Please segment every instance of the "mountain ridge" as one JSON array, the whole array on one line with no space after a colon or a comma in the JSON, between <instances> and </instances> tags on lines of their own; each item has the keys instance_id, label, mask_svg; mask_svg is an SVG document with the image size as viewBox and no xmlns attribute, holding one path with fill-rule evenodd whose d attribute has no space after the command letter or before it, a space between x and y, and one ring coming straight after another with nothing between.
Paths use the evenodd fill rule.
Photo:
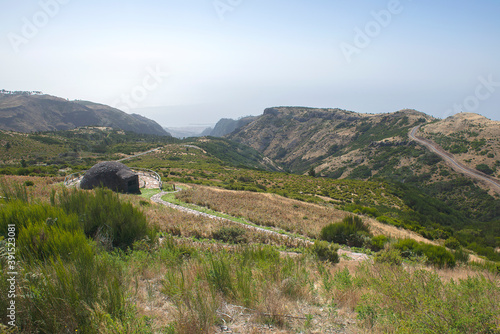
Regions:
<instances>
[{"instance_id":1,"label":"mountain ridge","mask_svg":"<svg viewBox=\"0 0 500 334\"><path fill-rule=\"evenodd\" d=\"M228 138L248 145L274 160L285 165L292 171L302 173L307 171L311 165L315 165L327 163L329 158L346 155L359 148L386 139L397 137L399 142L407 140L406 132L410 129L411 125L427 123L435 119L419 111L407 109L389 114L362 114L336 108L323 109L319 108L295 107L275 107L265 109L263 114L251 123L230 134ZM323 166L326 172L328 165Z\"/></svg>"},{"instance_id":2,"label":"mountain ridge","mask_svg":"<svg viewBox=\"0 0 500 334\"><path fill-rule=\"evenodd\" d=\"M142 134L171 135L157 123L145 117L135 114L130 115L118 109L102 104L81 100L71 101L56 96L37 94L10 94L0 93L0 129L19 132L32 132L47 131L68 130L84 126L101 126L130 131Z\"/></svg>"}]
</instances>

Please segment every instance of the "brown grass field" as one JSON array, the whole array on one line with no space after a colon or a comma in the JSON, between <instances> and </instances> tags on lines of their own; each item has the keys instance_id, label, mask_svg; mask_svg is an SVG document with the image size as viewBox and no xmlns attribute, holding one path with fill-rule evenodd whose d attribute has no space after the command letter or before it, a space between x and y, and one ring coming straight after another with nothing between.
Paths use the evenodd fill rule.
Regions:
<instances>
[{"instance_id":1,"label":"brown grass field","mask_svg":"<svg viewBox=\"0 0 500 334\"><path fill-rule=\"evenodd\" d=\"M241 191L234 191L211 187L190 185L187 189L180 192L177 196L181 200L234 216L244 218L258 225L277 227L287 231L303 235L314 239L318 237L321 230L327 224L338 222L351 213L318 204L307 203L273 194ZM437 244L414 232L381 223L371 217L363 217L374 235L384 235L391 238L398 238L402 239L409 238L422 242Z\"/></svg>"}]
</instances>

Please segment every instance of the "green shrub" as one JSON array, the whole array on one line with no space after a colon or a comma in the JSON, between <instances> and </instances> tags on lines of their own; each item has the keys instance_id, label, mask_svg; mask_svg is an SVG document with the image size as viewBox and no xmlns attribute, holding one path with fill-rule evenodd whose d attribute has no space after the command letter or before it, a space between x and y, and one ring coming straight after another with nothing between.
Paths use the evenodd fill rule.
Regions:
<instances>
[{"instance_id":1,"label":"green shrub","mask_svg":"<svg viewBox=\"0 0 500 334\"><path fill-rule=\"evenodd\" d=\"M371 332L380 333L484 333L498 333L498 314L500 314L500 289L496 280L476 276L457 281L453 280L448 282L441 280L437 273L425 270L409 271L402 267L393 267L379 266L374 268L367 267L366 275L369 281L371 293L364 295L357 308L360 320L364 320L362 324Z\"/></svg>"},{"instance_id":2,"label":"green shrub","mask_svg":"<svg viewBox=\"0 0 500 334\"><path fill-rule=\"evenodd\" d=\"M488 175L492 175L495 171L492 169L486 164L478 164L480 165L476 165L476 170L477 170L484 173Z\"/></svg>"},{"instance_id":3,"label":"green shrub","mask_svg":"<svg viewBox=\"0 0 500 334\"><path fill-rule=\"evenodd\" d=\"M468 253L461 247L459 247L459 248L455 250L453 254L457 262L462 263L468 263L470 258L469 253Z\"/></svg>"},{"instance_id":4,"label":"green shrub","mask_svg":"<svg viewBox=\"0 0 500 334\"><path fill-rule=\"evenodd\" d=\"M401 255L406 258L410 258L416 256L426 256L428 264L436 265L441 268L444 267L448 267L453 268L456 264L456 260L452 253L448 251L445 247L428 244L424 243L420 243L412 239L404 239L396 243L393 247L401 252Z\"/></svg>"},{"instance_id":5,"label":"green shrub","mask_svg":"<svg viewBox=\"0 0 500 334\"><path fill-rule=\"evenodd\" d=\"M456 249L460 248L461 245L459 241L454 237L451 237L447 239L444 244L445 247L456 250Z\"/></svg>"},{"instance_id":6,"label":"green shrub","mask_svg":"<svg viewBox=\"0 0 500 334\"><path fill-rule=\"evenodd\" d=\"M93 192L78 190L64 190L60 195L58 199L59 204L66 212L78 215L80 221L83 225L84 231L86 235L97 240L106 239L111 240L112 246L117 248L126 249L132 246L134 242L145 238L151 240L155 239L156 233L148 225L145 215L130 203L126 203L121 201L118 195L107 189L99 188Z\"/></svg>"},{"instance_id":7,"label":"green shrub","mask_svg":"<svg viewBox=\"0 0 500 334\"><path fill-rule=\"evenodd\" d=\"M426 244L421 244L420 246L422 249L423 254L427 257L429 263L438 266L439 268L448 267L453 268L456 264L455 256L445 248L441 246L437 246Z\"/></svg>"},{"instance_id":8,"label":"green shrub","mask_svg":"<svg viewBox=\"0 0 500 334\"><path fill-rule=\"evenodd\" d=\"M327 261L333 263L338 263L339 261L339 256L337 252L338 250L338 246L329 243L325 241L322 241L316 240L310 249L313 254L321 261Z\"/></svg>"},{"instance_id":9,"label":"green shrub","mask_svg":"<svg viewBox=\"0 0 500 334\"><path fill-rule=\"evenodd\" d=\"M368 227L363 222L361 218L357 216L347 216L339 223L329 224L322 229L320 233L320 239L330 242L356 247L362 247L369 237Z\"/></svg>"},{"instance_id":10,"label":"green shrub","mask_svg":"<svg viewBox=\"0 0 500 334\"><path fill-rule=\"evenodd\" d=\"M93 254L93 248L89 241L85 236L82 230L73 231L64 229L63 227L55 225L48 225L46 221L39 221L32 223L19 231L17 242L19 246L19 253L22 258L29 263L37 260L44 261L56 260L58 258L65 260L75 259L83 254Z\"/></svg>"},{"instance_id":11,"label":"green shrub","mask_svg":"<svg viewBox=\"0 0 500 334\"><path fill-rule=\"evenodd\" d=\"M21 279L17 281L18 286L16 302L17 325L21 333L57 333L70 332L99 333L101 328L96 327L95 317L97 313L115 323L125 315L125 290L123 286L121 269L110 256L97 254L92 241L86 238L77 216L65 213L63 209L46 204L31 204L18 200L13 200L1 206L0 215L0 233L2 237L6 235L9 223L15 225L17 250L19 264L18 268ZM0 281L7 282L7 267L1 262ZM2 307L8 303L7 294L1 294L0 301Z\"/></svg>"},{"instance_id":12,"label":"green shrub","mask_svg":"<svg viewBox=\"0 0 500 334\"><path fill-rule=\"evenodd\" d=\"M76 215L67 215L62 209L54 207L48 204L30 204L20 201L11 201L4 205L0 213L0 235L7 237L8 225L14 225L16 229L17 250L20 257L28 263L32 263L36 261L45 261L56 260L60 258L64 260L74 259L84 254L93 253L93 247L91 243L85 236Z\"/></svg>"},{"instance_id":13,"label":"green shrub","mask_svg":"<svg viewBox=\"0 0 500 334\"><path fill-rule=\"evenodd\" d=\"M245 235L246 234L246 230L242 228L238 227L231 226L229 227L222 227L212 233L212 236L214 239L229 243L236 243L234 244L242 243L246 243L247 239Z\"/></svg>"},{"instance_id":14,"label":"green shrub","mask_svg":"<svg viewBox=\"0 0 500 334\"><path fill-rule=\"evenodd\" d=\"M76 216L68 215L61 209L47 204L29 204L23 201L15 200L16 201L11 201L4 205L0 211L0 235L6 236L8 225L15 225L17 233L34 223L43 222L49 226L54 225L69 231L75 231L82 230Z\"/></svg>"},{"instance_id":15,"label":"green shrub","mask_svg":"<svg viewBox=\"0 0 500 334\"><path fill-rule=\"evenodd\" d=\"M374 251L378 251L382 250L387 242L389 241L387 237L383 235L377 235L379 236L374 236L371 238L370 245L370 249L372 249Z\"/></svg>"},{"instance_id":16,"label":"green shrub","mask_svg":"<svg viewBox=\"0 0 500 334\"><path fill-rule=\"evenodd\" d=\"M233 285L232 272L232 268L231 257L222 252L213 256L209 255L205 264L205 274L211 288L213 288L215 293L219 292L227 296L231 296L235 294L235 289Z\"/></svg>"},{"instance_id":17,"label":"green shrub","mask_svg":"<svg viewBox=\"0 0 500 334\"><path fill-rule=\"evenodd\" d=\"M423 255L422 251L419 246L421 245L415 240L413 239L402 239L397 242L397 243L393 245L393 249L394 248L400 251L402 257L407 258L409 258L415 256L419 256Z\"/></svg>"},{"instance_id":18,"label":"green shrub","mask_svg":"<svg viewBox=\"0 0 500 334\"><path fill-rule=\"evenodd\" d=\"M396 249L385 249L387 250L383 250L375 255L374 260L375 262L380 263L385 263L393 265L401 265L403 259L402 259L400 251Z\"/></svg>"},{"instance_id":19,"label":"green shrub","mask_svg":"<svg viewBox=\"0 0 500 334\"><path fill-rule=\"evenodd\" d=\"M103 312L108 317L116 319L123 315L125 307L125 296L120 269L107 258L97 257L93 254L80 254L79 259L69 262L64 262L60 260L52 260L40 266L40 274L28 274L20 285L21 294L17 304L19 317L18 327L29 330L26 332L57 333L70 332L99 333L93 318L95 311Z\"/></svg>"}]
</instances>

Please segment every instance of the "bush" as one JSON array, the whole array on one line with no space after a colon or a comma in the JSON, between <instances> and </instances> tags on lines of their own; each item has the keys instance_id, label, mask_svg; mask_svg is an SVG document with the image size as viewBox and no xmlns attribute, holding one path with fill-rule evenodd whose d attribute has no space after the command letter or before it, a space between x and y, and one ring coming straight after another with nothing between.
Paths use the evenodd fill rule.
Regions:
<instances>
[{"instance_id":1,"label":"bush","mask_svg":"<svg viewBox=\"0 0 500 334\"><path fill-rule=\"evenodd\" d=\"M469 254L461 247L459 247L453 254L457 262L462 263L468 263L469 261Z\"/></svg>"},{"instance_id":2,"label":"bush","mask_svg":"<svg viewBox=\"0 0 500 334\"><path fill-rule=\"evenodd\" d=\"M356 247L361 247L365 243L369 236L368 227L363 222L361 218L357 216L347 216L339 223L329 224L322 229L320 233L320 239L330 242Z\"/></svg>"},{"instance_id":3,"label":"bush","mask_svg":"<svg viewBox=\"0 0 500 334\"><path fill-rule=\"evenodd\" d=\"M110 240L113 247L124 249L132 246L135 241L143 239L155 240L156 233L148 225L145 215L130 203L121 202L118 195L107 189L99 188L93 192L78 190L63 190L59 197L59 206L63 208L66 212L78 215L80 221L87 236L99 240Z\"/></svg>"},{"instance_id":4,"label":"bush","mask_svg":"<svg viewBox=\"0 0 500 334\"><path fill-rule=\"evenodd\" d=\"M495 171L488 166L489 165L484 164L480 164L476 166L476 170L477 170L484 173L488 175L492 175Z\"/></svg>"},{"instance_id":5,"label":"bush","mask_svg":"<svg viewBox=\"0 0 500 334\"><path fill-rule=\"evenodd\" d=\"M419 256L423 255L421 250L419 247L419 243L413 239L402 239L397 242L397 243L393 245L393 248L399 250L401 254L401 256L405 258L409 258L415 256Z\"/></svg>"},{"instance_id":6,"label":"bush","mask_svg":"<svg viewBox=\"0 0 500 334\"><path fill-rule=\"evenodd\" d=\"M374 236L371 238L370 245L370 249L374 251L379 251L383 249L385 245L388 241L388 239L386 236L382 235L377 235L379 236Z\"/></svg>"},{"instance_id":7,"label":"bush","mask_svg":"<svg viewBox=\"0 0 500 334\"><path fill-rule=\"evenodd\" d=\"M427 258L429 263L437 266L440 268L447 267L452 268L456 266L456 261L454 255L445 248L441 246L437 246L425 244L421 244L422 249L424 254Z\"/></svg>"},{"instance_id":8,"label":"bush","mask_svg":"<svg viewBox=\"0 0 500 334\"><path fill-rule=\"evenodd\" d=\"M20 200L13 200L2 206L2 210L0 210L0 235L6 236L8 231L8 225L15 225L18 234L21 230L35 223L42 222L49 226L54 225L60 227L65 230L72 231L82 230L76 216L68 215L61 209L53 207L47 204L29 204Z\"/></svg>"},{"instance_id":9,"label":"bush","mask_svg":"<svg viewBox=\"0 0 500 334\"><path fill-rule=\"evenodd\" d=\"M101 332L94 321L97 313L116 323L125 313L125 290L123 286L121 269L105 254L101 255L97 253L92 241L86 238L77 216L65 213L63 209L46 204L31 204L18 200L12 200L3 205L0 211L0 238L7 236L9 223L15 225L20 275L17 284L16 311L18 316L16 324L22 333L55 333L72 332L95 333ZM0 260L0 282L7 282L9 268ZM0 304L3 308L9 301L7 293L0 295ZM6 323L3 313L0 319L1 323ZM2 240L0 247L5 247ZM2 292L5 286L1 283Z\"/></svg>"},{"instance_id":10,"label":"bush","mask_svg":"<svg viewBox=\"0 0 500 334\"><path fill-rule=\"evenodd\" d=\"M66 260L75 259L83 254L93 254L93 248L89 241L85 236L82 230L74 231L67 230L60 226L54 225L48 225L43 221L35 222L20 230L17 241L21 258L30 263L37 260L44 261L56 260L59 258Z\"/></svg>"},{"instance_id":11,"label":"bush","mask_svg":"<svg viewBox=\"0 0 500 334\"><path fill-rule=\"evenodd\" d=\"M122 287L122 275L120 269L108 259L98 257L93 254L81 254L77 260L66 262L59 260L52 260L40 266L40 274L27 274L19 287L21 293L16 305L19 315L18 326L26 332L55 333L73 332L92 333L100 333L93 318L96 312L100 312L110 319L116 319L122 316L125 308L125 291Z\"/></svg>"},{"instance_id":12,"label":"bush","mask_svg":"<svg viewBox=\"0 0 500 334\"><path fill-rule=\"evenodd\" d=\"M498 333L498 315L500 311L499 301L500 289L495 279L476 276L457 281L453 280L449 281L443 280L436 273L425 270L409 271L401 267L386 268L385 266L377 266L366 271L366 275L369 281L371 293L364 295L357 308L359 320L370 320L360 324L372 333L462 333Z\"/></svg>"},{"instance_id":13,"label":"bush","mask_svg":"<svg viewBox=\"0 0 500 334\"><path fill-rule=\"evenodd\" d=\"M403 259L399 250L395 249L386 249L388 250L383 250L375 255L374 260L375 262L380 263L387 263L393 265L401 265Z\"/></svg>"},{"instance_id":14,"label":"bush","mask_svg":"<svg viewBox=\"0 0 500 334\"><path fill-rule=\"evenodd\" d=\"M246 243L247 239L245 235L246 234L246 230L242 228L238 227L222 227L216 231L211 234L214 239L229 243L236 243L234 244L242 243Z\"/></svg>"},{"instance_id":15,"label":"bush","mask_svg":"<svg viewBox=\"0 0 500 334\"><path fill-rule=\"evenodd\" d=\"M460 243L456 238L452 237L451 237L447 239L444 244L445 247L456 250L456 249L460 248L461 244Z\"/></svg>"},{"instance_id":16,"label":"bush","mask_svg":"<svg viewBox=\"0 0 500 334\"><path fill-rule=\"evenodd\" d=\"M427 263L430 264L435 265L441 268L444 267L448 267L453 268L456 264L456 260L452 253L448 251L445 247L428 244L424 243L420 243L412 239L404 239L395 244L393 247L401 252L401 255L406 258L410 258L414 256L420 256L424 255L427 259Z\"/></svg>"},{"instance_id":17,"label":"bush","mask_svg":"<svg viewBox=\"0 0 500 334\"><path fill-rule=\"evenodd\" d=\"M338 263L339 261L339 257L337 252L338 248L335 244L331 244L327 243L329 242L316 240L310 249L313 254L321 261L327 261L333 263Z\"/></svg>"},{"instance_id":18,"label":"bush","mask_svg":"<svg viewBox=\"0 0 500 334\"><path fill-rule=\"evenodd\" d=\"M62 209L51 206L47 204L30 204L19 201L12 201L3 206L0 212L0 235L7 237L8 225L14 225L16 228L16 239L20 258L31 264L37 261L47 261L56 260L60 258L64 260L76 259L83 254L93 253L93 246L90 241L86 238L76 216L74 215L67 215Z\"/></svg>"}]
</instances>

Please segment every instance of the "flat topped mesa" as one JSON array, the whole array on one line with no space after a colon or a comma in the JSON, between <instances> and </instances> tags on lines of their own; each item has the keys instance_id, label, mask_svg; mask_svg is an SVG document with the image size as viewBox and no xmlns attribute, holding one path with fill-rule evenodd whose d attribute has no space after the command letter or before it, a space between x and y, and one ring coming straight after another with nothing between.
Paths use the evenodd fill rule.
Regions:
<instances>
[{"instance_id":1,"label":"flat topped mesa","mask_svg":"<svg viewBox=\"0 0 500 334\"><path fill-rule=\"evenodd\" d=\"M133 172L130 168L123 164L118 162L102 162L95 165L86 172L80 184L80 188L85 189L92 189L103 186L108 188L116 192L125 193L140 193L139 184L139 179L137 174Z\"/></svg>"}]
</instances>

